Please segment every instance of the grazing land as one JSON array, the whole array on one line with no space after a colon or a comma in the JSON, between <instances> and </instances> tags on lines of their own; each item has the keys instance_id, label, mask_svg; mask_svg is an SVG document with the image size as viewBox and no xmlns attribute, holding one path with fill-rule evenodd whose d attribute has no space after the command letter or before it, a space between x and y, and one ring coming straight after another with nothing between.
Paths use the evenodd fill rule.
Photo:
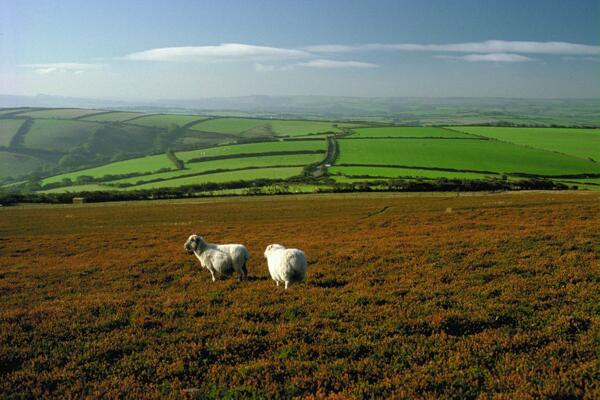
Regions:
<instances>
[{"instance_id":1,"label":"grazing land","mask_svg":"<svg viewBox=\"0 0 600 400\"><path fill-rule=\"evenodd\" d=\"M0 151L0 179L10 177L11 175L11 171L17 168L25 173L33 172L42 166L42 163L37 159L28 155L17 153L4 151Z\"/></svg>"},{"instance_id":2,"label":"grazing land","mask_svg":"<svg viewBox=\"0 0 600 400\"><path fill-rule=\"evenodd\" d=\"M594 129L543 128L515 128L493 127L452 127L451 130L472 134L479 135L521 145L559 152L584 158L591 158L596 161L600 161L600 129Z\"/></svg>"},{"instance_id":3,"label":"grazing land","mask_svg":"<svg viewBox=\"0 0 600 400\"><path fill-rule=\"evenodd\" d=\"M164 114L159 114L155 115L151 115L133 119L129 122L139 125L160 127L163 128L168 128L170 125L175 124L181 126L191 123L191 122L204 120L207 118L197 115L186 115Z\"/></svg>"},{"instance_id":4,"label":"grazing land","mask_svg":"<svg viewBox=\"0 0 600 400\"><path fill-rule=\"evenodd\" d=\"M0 147L8 147L10 144L13 137L18 131L20 126L24 123L24 119L4 119L0 121Z\"/></svg>"},{"instance_id":5,"label":"grazing land","mask_svg":"<svg viewBox=\"0 0 600 400\"><path fill-rule=\"evenodd\" d=\"M599 194L587 192L533 192L469 196L443 193L413 197L399 194L277 197L117 203L99 205L3 207L0 212L0 393L10 398L134 397L269 398L293 397L380 398L600 398L598 353L600 288L600 233L596 219L600 212ZM232 278L215 282L182 247L187 235L196 232L217 243L242 242L251 252L249 281L239 282ZM305 250L309 263L307 282L284 291L271 281L261 252L274 241Z\"/></svg>"},{"instance_id":6,"label":"grazing land","mask_svg":"<svg viewBox=\"0 0 600 400\"><path fill-rule=\"evenodd\" d=\"M372 128L359 128L353 129L354 133L351 137L368 138L385 138L389 137L406 138L418 138L431 137L435 138L439 137L446 138L473 138L473 136L465 133L451 130L445 128L429 127L376 127Z\"/></svg>"},{"instance_id":7,"label":"grazing land","mask_svg":"<svg viewBox=\"0 0 600 400\"><path fill-rule=\"evenodd\" d=\"M141 113L129 112L115 112L109 112L86 116L80 119L84 120L102 122L119 122L129 120L143 115L145 115Z\"/></svg>"},{"instance_id":8,"label":"grazing land","mask_svg":"<svg viewBox=\"0 0 600 400\"><path fill-rule=\"evenodd\" d=\"M413 167L439 168L478 171L493 171L501 173L522 173L551 176L600 172L600 165L591 161L562 154L515 145L510 143L488 140L411 139L407 140L384 139L374 140L343 139L338 141L340 148L337 164L361 164L385 166L390 165L399 165Z\"/></svg>"},{"instance_id":9,"label":"grazing land","mask_svg":"<svg viewBox=\"0 0 600 400\"><path fill-rule=\"evenodd\" d=\"M339 132L340 130L331 122L296 120L276 120L254 119L230 118L217 118L193 125L190 129L209 132L240 134L250 134L254 132L263 132L269 134L280 136L300 136L313 133L332 132Z\"/></svg>"},{"instance_id":10,"label":"grazing land","mask_svg":"<svg viewBox=\"0 0 600 400\"><path fill-rule=\"evenodd\" d=\"M77 118L89 114L101 112L103 110L81 109L73 108L75 109L51 109L32 111L19 113L18 116L22 117L41 118L64 119L70 119Z\"/></svg>"},{"instance_id":11,"label":"grazing land","mask_svg":"<svg viewBox=\"0 0 600 400\"><path fill-rule=\"evenodd\" d=\"M0 190L26 193L95 190L133 190L152 185L163 188L174 188L184 184L209 183L208 175L223 184L220 190L239 190L238 181L223 182L225 176L250 178L244 184L246 188L269 187L263 176L286 176L290 184L326 190L351 190L352 182L360 182L363 188L380 185L381 181L402 179L408 182L454 179L457 185L469 186L475 180L509 180L550 178L567 185L598 190L600 133L599 129L567 128L464 126L395 126L378 122L365 122L236 117L218 113L214 115L196 115L192 113L170 114L84 109L15 108L0 110L0 146L6 153L3 160L20 159L16 163L4 162L8 169L1 174ZM266 171L267 167L288 168L284 174ZM241 169L261 169L254 179L250 172ZM300 171L297 176L288 176L291 170ZM179 160L169 159L168 153Z\"/></svg>"},{"instance_id":12,"label":"grazing land","mask_svg":"<svg viewBox=\"0 0 600 400\"><path fill-rule=\"evenodd\" d=\"M102 126L94 122L80 121L67 121L51 119L35 119L33 124L25 136L24 143L25 147L33 149L61 151L67 152L69 149L79 145L85 143L95 131Z\"/></svg>"}]
</instances>

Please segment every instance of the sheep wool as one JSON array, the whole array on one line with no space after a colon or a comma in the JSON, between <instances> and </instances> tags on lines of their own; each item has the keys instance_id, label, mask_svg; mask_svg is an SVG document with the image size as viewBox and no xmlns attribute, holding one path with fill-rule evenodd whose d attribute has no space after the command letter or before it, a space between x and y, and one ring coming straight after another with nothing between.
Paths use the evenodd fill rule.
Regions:
<instances>
[{"instance_id":1,"label":"sheep wool","mask_svg":"<svg viewBox=\"0 0 600 400\"><path fill-rule=\"evenodd\" d=\"M287 290L289 283L301 282L306 278L307 264L305 255L303 251L296 249L288 249L281 245L277 244L270 244L266 249L264 254L267 261L268 268L271 276L278 286L282 282Z\"/></svg>"}]
</instances>

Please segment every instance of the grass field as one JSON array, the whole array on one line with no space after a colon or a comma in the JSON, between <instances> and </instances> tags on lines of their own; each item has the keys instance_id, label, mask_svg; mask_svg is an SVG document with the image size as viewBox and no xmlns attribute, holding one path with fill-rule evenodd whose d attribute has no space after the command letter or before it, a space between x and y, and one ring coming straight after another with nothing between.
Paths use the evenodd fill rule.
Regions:
<instances>
[{"instance_id":1,"label":"grass field","mask_svg":"<svg viewBox=\"0 0 600 400\"><path fill-rule=\"evenodd\" d=\"M186 164L186 168L182 170L178 170L111 181L111 184L127 183L132 184L142 181L147 181L157 179L171 179L184 175L220 170L236 169L254 167L298 166L302 166L323 160L323 155L319 154L302 154L300 155L268 156L258 157L237 158L191 163ZM174 183L161 182L161 187L177 187ZM203 178L204 181L210 181L208 177ZM247 176L251 176L252 172L248 172ZM140 187L137 186L131 189L136 189Z\"/></svg>"},{"instance_id":2,"label":"grass field","mask_svg":"<svg viewBox=\"0 0 600 400\"><path fill-rule=\"evenodd\" d=\"M97 167L50 177L43 180L43 184L58 182L66 178L74 180L79 176L84 175L91 176L97 178L106 175L115 175L133 172L147 173L156 171L163 168L174 168L174 166L165 154L150 156L121 161L112 163Z\"/></svg>"},{"instance_id":3,"label":"grass field","mask_svg":"<svg viewBox=\"0 0 600 400\"><path fill-rule=\"evenodd\" d=\"M66 119L70 119L78 117L96 112L101 112L102 110L70 108L58 109L50 109L34 111L26 112L18 114L20 116L26 116L34 118Z\"/></svg>"},{"instance_id":4,"label":"grass field","mask_svg":"<svg viewBox=\"0 0 600 400\"><path fill-rule=\"evenodd\" d=\"M570 156L491 140L412 139L408 140L381 139L372 141L345 139L339 141L340 153L336 164L357 164L396 165L499 172L504 173L525 173L543 175L556 175L594 173L600 173L600 164Z\"/></svg>"},{"instance_id":5,"label":"grass field","mask_svg":"<svg viewBox=\"0 0 600 400\"><path fill-rule=\"evenodd\" d=\"M484 179L489 176L495 176L493 175L489 175L473 173L424 170L420 169L402 168L370 167L362 167L358 166L348 167L333 167L328 168L329 174L340 174L348 176L364 176L389 178L406 177L419 177L432 179L443 178L468 179Z\"/></svg>"},{"instance_id":6,"label":"grass field","mask_svg":"<svg viewBox=\"0 0 600 400\"><path fill-rule=\"evenodd\" d=\"M199 115L185 115L163 114L157 114L134 119L130 122L133 124L148 126L153 126L161 128L168 128L172 124L176 124L180 127L188 123L195 121L205 120L207 118Z\"/></svg>"},{"instance_id":7,"label":"grass field","mask_svg":"<svg viewBox=\"0 0 600 400\"><path fill-rule=\"evenodd\" d=\"M457 197L453 194L308 196L117 203L101 205L6 207L0 210L0 393L9 398L187 398L327 398L600 398L598 353L600 281L597 215L600 207L597 193L516 193ZM182 247L187 235L196 232L217 243L244 243L251 252L248 281L230 279L211 282L209 275ZM284 291L270 280L262 251L271 242L304 249L309 262L307 282Z\"/></svg>"},{"instance_id":8,"label":"grass field","mask_svg":"<svg viewBox=\"0 0 600 400\"><path fill-rule=\"evenodd\" d=\"M559 128L515 128L493 127L451 127L450 129L457 131L480 135L522 145L553 151L559 152L584 158L591 158L600 162L600 129L581 129Z\"/></svg>"},{"instance_id":9,"label":"grass field","mask_svg":"<svg viewBox=\"0 0 600 400\"><path fill-rule=\"evenodd\" d=\"M193 125L190 129L209 132L239 134L243 134L255 129L263 127L267 127L273 134L281 136L301 136L311 133L330 132L328 131L336 132L340 130L334 127L332 122L293 120L246 119L242 118L217 118Z\"/></svg>"},{"instance_id":10,"label":"grass field","mask_svg":"<svg viewBox=\"0 0 600 400\"><path fill-rule=\"evenodd\" d=\"M128 120L134 118L138 116L143 115L142 113L132 112L122 112L116 111L114 112L106 113L97 115L93 115L88 117L82 118L82 120L90 121L107 122L119 122Z\"/></svg>"},{"instance_id":11,"label":"grass field","mask_svg":"<svg viewBox=\"0 0 600 400\"><path fill-rule=\"evenodd\" d=\"M35 119L33 125L25 136L24 143L25 147L34 149L49 150L67 152L73 147L83 143L91 136L94 131L102 127L100 124L92 122L59 120L51 119Z\"/></svg>"},{"instance_id":12,"label":"grass field","mask_svg":"<svg viewBox=\"0 0 600 400\"><path fill-rule=\"evenodd\" d=\"M12 138L22 124L26 120L22 119L0 119L0 146L8 147Z\"/></svg>"},{"instance_id":13,"label":"grass field","mask_svg":"<svg viewBox=\"0 0 600 400\"><path fill-rule=\"evenodd\" d=\"M186 162L194 158L222 156L237 154L260 153L264 153L280 151L303 151L326 150L327 145L325 140L314 141L276 141L234 145L226 146L221 146L210 148L176 153L179 158Z\"/></svg>"},{"instance_id":14,"label":"grass field","mask_svg":"<svg viewBox=\"0 0 600 400\"><path fill-rule=\"evenodd\" d=\"M260 179L286 179L295 176L301 175L302 171L302 167L271 167L267 168L263 168L215 173L210 174L186 177L172 179L164 181L147 183L135 186L131 189L142 190L160 188L168 188L189 185L208 183L220 183L244 180L245 181Z\"/></svg>"},{"instance_id":15,"label":"grass field","mask_svg":"<svg viewBox=\"0 0 600 400\"><path fill-rule=\"evenodd\" d=\"M474 136L463 133L442 128L432 127L378 127L376 128L357 128L353 129L352 137L364 137L368 138L389 137L442 137L459 138L463 137L470 138Z\"/></svg>"},{"instance_id":16,"label":"grass field","mask_svg":"<svg viewBox=\"0 0 600 400\"><path fill-rule=\"evenodd\" d=\"M0 179L13 176L22 176L34 171L43 165L41 161L33 157L27 155L4 151L0 151Z\"/></svg>"}]
</instances>

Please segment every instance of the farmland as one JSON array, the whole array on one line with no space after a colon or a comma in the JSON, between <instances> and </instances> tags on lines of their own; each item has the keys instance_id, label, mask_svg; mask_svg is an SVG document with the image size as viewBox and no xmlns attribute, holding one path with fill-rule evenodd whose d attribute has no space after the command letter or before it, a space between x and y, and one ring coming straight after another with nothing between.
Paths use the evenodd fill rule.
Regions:
<instances>
[{"instance_id":1,"label":"farmland","mask_svg":"<svg viewBox=\"0 0 600 400\"><path fill-rule=\"evenodd\" d=\"M253 119L231 118L218 118L193 125L190 129L209 132L226 133L243 134L247 135L255 131L266 135L289 136L300 136L312 133L331 132L336 132L341 131L330 122L295 120L269 120Z\"/></svg>"},{"instance_id":2,"label":"farmland","mask_svg":"<svg viewBox=\"0 0 600 400\"><path fill-rule=\"evenodd\" d=\"M273 398L277 397L400 398L596 398L600 396L598 354L600 282L597 216L600 212L599 194L580 192L537 192L468 196L443 193L417 196L400 194L275 197L127 203L98 205L5 207L0 212L0 393L13 398L72 397L132 397ZM214 242L244 242L251 252L249 281L239 282L232 278L215 282L181 246L191 232L198 232ZM273 241L303 249L310 261L307 282L284 291L270 280L261 251Z\"/></svg>"},{"instance_id":3,"label":"farmland","mask_svg":"<svg viewBox=\"0 0 600 400\"><path fill-rule=\"evenodd\" d=\"M0 144L7 153L5 159L20 159L1 175L4 183L40 181L30 186L45 192L75 191L87 189L137 189L153 185L160 188L208 182L209 176L222 183L225 176L248 178L248 188L256 185L252 182L268 175L295 179L303 177L307 186L326 189L341 183L364 182L398 179L434 181L440 179L474 180L539 178L548 177L587 189L598 189L600 133L597 129L569 128L540 128L473 126L393 126L372 122L294 120L234 117L221 115L168 114L88 109L61 109L17 108L6 110L7 116L0 115ZM165 154L170 150L185 165L180 170ZM317 172L296 167L310 168L326 158L328 164ZM293 168L282 174L265 170L272 167ZM294 178L287 172L302 171ZM258 173L253 179L251 169Z\"/></svg>"},{"instance_id":4,"label":"farmland","mask_svg":"<svg viewBox=\"0 0 600 400\"><path fill-rule=\"evenodd\" d=\"M105 112L96 114L81 118L82 120L102 122L119 122L129 120L143 115L142 113L128 112Z\"/></svg>"},{"instance_id":5,"label":"farmland","mask_svg":"<svg viewBox=\"0 0 600 400\"><path fill-rule=\"evenodd\" d=\"M400 138L404 137L409 138L414 137L419 138L430 137L439 138L437 137L448 138L473 138L473 136L462 132L441 128L433 127L378 127L374 128L359 128L353 129L354 133L351 137L356 138L376 138L395 137Z\"/></svg>"},{"instance_id":6,"label":"farmland","mask_svg":"<svg viewBox=\"0 0 600 400\"><path fill-rule=\"evenodd\" d=\"M171 124L175 124L181 126L188 124L192 122L206 119L207 118L196 115L185 115L163 114L155 115L144 116L140 118L136 118L130 122L140 125L149 126L153 126L163 128L168 128Z\"/></svg>"},{"instance_id":7,"label":"farmland","mask_svg":"<svg viewBox=\"0 0 600 400\"><path fill-rule=\"evenodd\" d=\"M4 119L0 125L0 147L4 146L5 147L9 146L12 138L18 130L20 126L24 123L24 119Z\"/></svg>"},{"instance_id":8,"label":"farmland","mask_svg":"<svg viewBox=\"0 0 600 400\"><path fill-rule=\"evenodd\" d=\"M564 155L541 150L518 146L509 143L487 140L476 140L415 139L407 140L381 139L373 141L350 139L339 140L340 152L337 164L362 164L386 166L391 165L418 166L428 168L441 168L476 171L494 171L502 173L524 173L549 176L600 172L600 165L590 161Z\"/></svg>"},{"instance_id":9,"label":"farmland","mask_svg":"<svg viewBox=\"0 0 600 400\"><path fill-rule=\"evenodd\" d=\"M32 126L25 137L24 144L27 148L47 150L67 151L71 148L86 142L93 132L102 126L94 122L72 121L66 121L50 119L36 119Z\"/></svg>"},{"instance_id":10,"label":"farmland","mask_svg":"<svg viewBox=\"0 0 600 400\"><path fill-rule=\"evenodd\" d=\"M517 144L538 148L546 150L559 152L584 158L591 158L597 161L600 159L600 130L594 129L576 129L554 128L513 128L491 127L452 127L452 130L462 132L479 135Z\"/></svg>"}]
</instances>

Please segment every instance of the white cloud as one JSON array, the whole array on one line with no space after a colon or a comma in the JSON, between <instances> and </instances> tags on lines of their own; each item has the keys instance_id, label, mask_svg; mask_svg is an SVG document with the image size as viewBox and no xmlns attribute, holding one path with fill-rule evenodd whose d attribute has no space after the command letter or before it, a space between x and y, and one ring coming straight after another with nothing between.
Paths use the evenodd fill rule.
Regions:
<instances>
[{"instance_id":1,"label":"white cloud","mask_svg":"<svg viewBox=\"0 0 600 400\"><path fill-rule=\"evenodd\" d=\"M433 57L440 59L457 60L471 62L523 62L532 61L535 59L524 56L516 54L504 53L492 53L488 54L470 54L462 56L438 55Z\"/></svg>"},{"instance_id":2,"label":"white cloud","mask_svg":"<svg viewBox=\"0 0 600 400\"><path fill-rule=\"evenodd\" d=\"M311 56L307 51L300 50L232 43L227 43L214 46L197 46L177 47L157 48L129 54L123 58L130 60L159 61L190 61L236 59L278 59L301 58Z\"/></svg>"},{"instance_id":3,"label":"white cloud","mask_svg":"<svg viewBox=\"0 0 600 400\"><path fill-rule=\"evenodd\" d=\"M288 71L293 69L295 65L275 65L259 63L255 63L254 66L255 70L259 72L264 72L283 71Z\"/></svg>"},{"instance_id":4,"label":"white cloud","mask_svg":"<svg viewBox=\"0 0 600 400\"><path fill-rule=\"evenodd\" d=\"M306 47L304 50L318 53L327 52L378 51L431 51L452 52L475 53L514 53L537 54L578 55L595 55L600 54L600 46L563 42L508 41L500 40L487 40L489 41L446 44L412 44L408 43L390 44L338 45L319 45Z\"/></svg>"},{"instance_id":5,"label":"white cloud","mask_svg":"<svg viewBox=\"0 0 600 400\"><path fill-rule=\"evenodd\" d=\"M103 66L100 64L72 63L48 63L44 64L23 64L19 65L20 68L24 68L31 69L38 74L45 75L55 73L68 73L81 74L85 72L98 69Z\"/></svg>"},{"instance_id":6,"label":"white cloud","mask_svg":"<svg viewBox=\"0 0 600 400\"><path fill-rule=\"evenodd\" d=\"M342 68L358 68L362 69L367 68L375 68L380 67L376 64L356 61L343 61L323 59L318 59L295 64L298 65L296 66L315 68L329 69Z\"/></svg>"}]
</instances>

